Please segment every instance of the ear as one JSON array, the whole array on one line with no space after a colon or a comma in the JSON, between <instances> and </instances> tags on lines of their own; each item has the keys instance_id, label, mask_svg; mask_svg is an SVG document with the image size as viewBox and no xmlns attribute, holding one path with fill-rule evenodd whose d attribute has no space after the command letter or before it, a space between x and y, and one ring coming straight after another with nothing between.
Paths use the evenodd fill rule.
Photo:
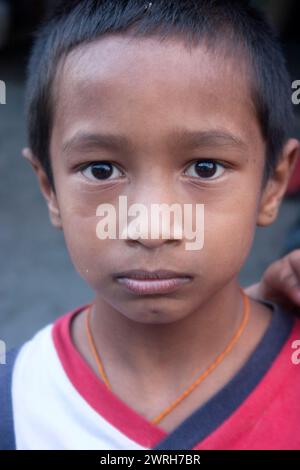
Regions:
<instances>
[{"instance_id":1,"label":"ear","mask_svg":"<svg viewBox=\"0 0 300 470\"><path fill-rule=\"evenodd\" d=\"M23 157L29 162L33 169L36 174L41 191L46 201L48 207L50 220L53 226L59 229L62 229L62 225L61 220L59 207L56 195L42 166L38 159L33 155L32 151L28 148L24 148L22 152Z\"/></svg>"},{"instance_id":2,"label":"ear","mask_svg":"<svg viewBox=\"0 0 300 470\"><path fill-rule=\"evenodd\" d=\"M286 192L289 180L296 163L299 156L300 142L296 139L289 139L286 143L282 151L277 165L269 179L262 193L258 214L257 221L257 226L267 226L274 222L277 217L281 202Z\"/></svg>"}]
</instances>

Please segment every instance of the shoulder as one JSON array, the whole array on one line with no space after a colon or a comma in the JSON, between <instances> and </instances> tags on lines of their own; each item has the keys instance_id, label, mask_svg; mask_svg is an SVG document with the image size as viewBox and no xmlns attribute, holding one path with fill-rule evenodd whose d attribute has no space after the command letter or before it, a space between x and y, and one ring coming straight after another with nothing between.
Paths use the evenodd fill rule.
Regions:
<instances>
[{"instance_id":1,"label":"shoulder","mask_svg":"<svg viewBox=\"0 0 300 470\"><path fill-rule=\"evenodd\" d=\"M8 352L7 354L14 357L16 361L20 362L20 356L23 360L34 359L32 358L38 359L38 356L49 352L49 345L52 347L56 340L64 340L65 335L67 334L71 319L87 305L85 304L66 312L59 316L52 322L47 324L35 333L30 339Z\"/></svg>"},{"instance_id":2,"label":"shoulder","mask_svg":"<svg viewBox=\"0 0 300 470\"><path fill-rule=\"evenodd\" d=\"M40 355L41 350L49 340L50 332L53 324L49 324L43 328L36 333L31 339L7 351L4 356L4 362L0 368L0 376L1 386L4 386L5 382L12 381L15 373L16 368L19 368L19 364L24 362L28 364L32 364L32 360Z\"/></svg>"},{"instance_id":3,"label":"shoulder","mask_svg":"<svg viewBox=\"0 0 300 470\"><path fill-rule=\"evenodd\" d=\"M39 375L39 371L46 369L50 370L52 362L56 364L58 349L69 339L69 327L71 318L86 306L81 306L66 312L62 315L58 317L55 321L48 324L35 333L32 338L21 345L10 353L14 358L14 366L13 375L19 377L30 374L32 378L36 375Z\"/></svg>"},{"instance_id":4,"label":"shoulder","mask_svg":"<svg viewBox=\"0 0 300 470\"><path fill-rule=\"evenodd\" d=\"M297 409L300 413L299 401L300 387L300 318L296 315L282 309L278 306L276 306L277 312L277 322L276 320L278 335L284 336L282 333L285 328L284 340L277 356L275 359L272 369L274 382L280 383L281 396L284 392L286 397L294 396L295 400L297 403Z\"/></svg>"},{"instance_id":5,"label":"shoulder","mask_svg":"<svg viewBox=\"0 0 300 470\"><path fill-rule=\"evenodd\" d=\"M57 415L63 416L64 410L69 397L72 393L72 389L65 373L56 344L58 336L62 345L67 339L68 335L64 336L64 331L68 326L73 315L83 307L79 307L60 316L53 322L48 324L41 329L28 341L23 344L14 353L14 360L11 369L11 384L9 393L12 405L12 413L16 439L16 445L17 449L38 448L47 448L49 433L55 435L54 429L57 424Z\"/></svg>"},{"instance_id":6,"label":"shoulder","mask_svg":"<svg viewBox=\"0 0 300 470\"><path fill-rule=\"evenodd\" d=\"M271 321L264 335L255 352L254 356L255 360L254 365L254 372L264 367L263 382L266 381L274 392L279 387L280 391L284 388L284 384L288 384L289 387L293 386L299 396L300 390L300 383L299 379L300 371L300 365L296 367L295 360L296 356L299 357L299 364L300 362L300 318L296 315L280 307L279 305L269 301L262 301L262 303L271 308L273 312ZM290 396L289 392L286 396Z\"/></svg>"}]
</instances>

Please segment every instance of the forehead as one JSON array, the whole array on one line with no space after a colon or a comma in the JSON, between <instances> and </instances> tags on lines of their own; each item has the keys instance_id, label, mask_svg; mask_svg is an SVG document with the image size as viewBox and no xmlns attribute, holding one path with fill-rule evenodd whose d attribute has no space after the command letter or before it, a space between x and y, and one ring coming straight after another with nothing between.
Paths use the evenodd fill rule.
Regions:
<instances>
[{"instance_id":1,"label":"forehead","mask_svg":"<svg viewBox=\"0 0 300 470\"><path fill-rule=\"evenodd\" d=\"M112 35L74 49L61 65L56 82L56 101L54 125L54 132L57 138L64 140L82 130L94 132L100 131L121 132L143 143L171 135L172 129L185 127L192 129L227 129L245 141L252 142L260 138L260 131L251 97L249 72L245 60L235 58L224 49L210 50L204 44L188 49L181 41L171 40L162 42L155 38L136 38Z\"/></svg>"}]
</instances>

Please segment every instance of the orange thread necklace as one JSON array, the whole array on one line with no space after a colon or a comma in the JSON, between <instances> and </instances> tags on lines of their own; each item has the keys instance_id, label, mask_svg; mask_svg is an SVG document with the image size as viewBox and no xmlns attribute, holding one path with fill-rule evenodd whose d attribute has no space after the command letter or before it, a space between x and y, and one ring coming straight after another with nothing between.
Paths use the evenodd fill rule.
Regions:
<instances>
[{"instance_id":1,"label":"orange thread necklace","mask_svg":"<svg viewBox=\"0 0 300 470\"><path fill-rule=\"evenodd\" d=\"M249 321L250 305L249 298L242 289L240 289L243 297L243 315L241 323L228 344L225 348L215 359L196 379L191 385L187 387L179 397L162 411L158 416L151 420L152 423L157 424L186 398L223 360L233 348L244 331ZM97 350L91 329L91 313L93 304L90 304L85 317L86 332L90 349L97 366L99 373L107 387L111 390L111 386L106 374L99 354Z\"/></svg>"}]
</instances>

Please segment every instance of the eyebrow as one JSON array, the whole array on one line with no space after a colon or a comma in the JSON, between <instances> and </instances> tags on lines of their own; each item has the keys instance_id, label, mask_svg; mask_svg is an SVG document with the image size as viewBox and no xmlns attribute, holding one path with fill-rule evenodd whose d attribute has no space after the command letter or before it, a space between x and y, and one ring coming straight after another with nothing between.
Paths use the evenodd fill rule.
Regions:
<instances>
[{"instance_id":1,"label":"eyebrow","mask_svg":"<svg viewBox=\"0 0 300 470\"><path fill-rule=\"evenodd\" d=\"M247 148L247 144L238 136L227 130L228 129L218 128L220 129L206 130L196 131L192 131L184 129L177 129L174 133L172 137L173 143L178 144L183 144L187 146L192 148L201 146L206 147L224 146L239 147Z\"/></svg>"},{"instance_id":2,"label":"eyebrow","mask_svg":"<svg viewBox=\"0 0 300 470\"><path fill-rule=\"evenodd\" d=\"M75 149L82 150L91 150L99 148L105 148L109 150L117 150L129 146L129 140L126 136L119 135L99 133L88 133L80 131L64 143L62 149L63 153L67 153L71 150Z\"/></svg>"},{"instance_id":3,"label":"eyebrow","mask_svg":"<svg viewBox=\"0 0 300 470\"><path fill-rule=\"evenodd\" d=\"M192 149L200 146L205 147L227 146L243 148L247 148L246 143L238 136L225 129L204 130L198 131L192 131L185 129L176 129L169 137L169 141L172 145L188 147ZM64 143L62 148L63 154L75 149L83 151L94 150L100 148L104 148L108 150L119 150L119 151L134 147L132 142L127 136L108 133L89 133L80 131Z\"/></svg>"}]
</instances>

